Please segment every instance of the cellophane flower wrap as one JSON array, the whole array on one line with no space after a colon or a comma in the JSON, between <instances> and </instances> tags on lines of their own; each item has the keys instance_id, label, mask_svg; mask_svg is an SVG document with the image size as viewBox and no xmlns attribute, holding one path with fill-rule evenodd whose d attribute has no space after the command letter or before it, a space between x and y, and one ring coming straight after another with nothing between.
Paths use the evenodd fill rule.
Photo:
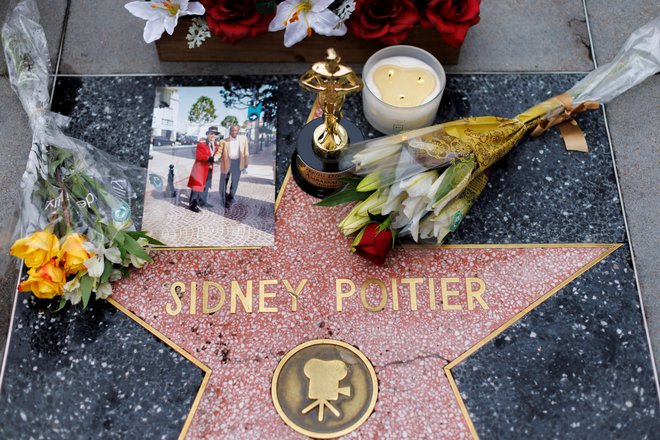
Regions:
<instances>
[{"instance_id":1,"label":"cellophane flower wrap","mask_svg":"<svg viewBox=\"0 0 660 440\"><path fill-rule=\"evenodd\" d=\"M557 124L569 149L585 151L586 143L572 116L581 111L597 108L660 70L660 17L633 33L613 61L596 69L565 93L543 102L511 118L491 116L471 117L350 145L343 157L343 167L352 166L357 177L348 181L344 189L319 203L326 206L355 201L359 202L339 226L346 235L358 233L370 223L389 217L398 237L409 236L415 241L429 239L441 244L449 233L456 229L474 201L486 186L490 167L516 146L527 133L537 136Z\"/></svg>"},{"instance_id":2,"label":"cellophane flower wrap","mask_svg":"<svg viewBox=\"0 0 660 440\"><path fill-rule=\"evenodd\" d=\"M33 138L27 166L21 182L20 213L12 240L11 254L23 259L28 269L27 276L19 285L20 291L31 291L39 298L61 297L61 304L82 302L86 306L93 293L98 298L105 298L113 292L110 283L128 275L128 267L140 267L150 259L148 251L151 244L162 244L140 231L136 231L131 218L137 197L132 188L145 176L141 168L121 161L89 144L65 135L62 130L69 121L64 116L50 112L49 83L50 61L44 32L39 22L36 0L23 0L10 12L2 28L2 40L11 86L18 96L28 116Z\"/></svg>"}]
</instances>

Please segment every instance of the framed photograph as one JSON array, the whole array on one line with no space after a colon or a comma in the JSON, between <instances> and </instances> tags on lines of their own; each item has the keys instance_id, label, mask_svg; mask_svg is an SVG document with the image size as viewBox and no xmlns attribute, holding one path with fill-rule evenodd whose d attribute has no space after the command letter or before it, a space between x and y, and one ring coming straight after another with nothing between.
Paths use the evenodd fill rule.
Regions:
<instances>
[{"instance_id":1,"label":"framed photograph","mask_svg":"<svg viewBox=\"0 0 660 440\"><path fill-rule=\"evenodd\" d=\"M272 246L274 241L276 125L275 88L269 84L249 89L217 87L161 87L156 90L149 150L148 177L146 185L142 228L169 247L237 247Z\"/></svg>"}]
</instances>

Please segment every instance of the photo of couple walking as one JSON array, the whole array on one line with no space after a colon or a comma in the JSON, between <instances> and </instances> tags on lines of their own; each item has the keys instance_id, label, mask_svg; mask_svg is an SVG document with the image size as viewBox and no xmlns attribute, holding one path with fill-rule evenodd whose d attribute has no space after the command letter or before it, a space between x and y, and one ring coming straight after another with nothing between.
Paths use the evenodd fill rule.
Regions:
<instances>
[{"instance_id":1,"label":"photo of couple walking","mask_svg":"<svg viewBox=\"0 0 660 440\"><path fill-rule=\"evenodd\" d=\"M200 207L210 208L214 207L208 201L208 194L211 187L214 165L219 165L220 177L219 193L224 206L226 209L233 201L237 190L241 174L248 168L249 154L248 138L240 133L240 127L235 124L230 127L228 140L217 140L219 133L217 126L210 126L206 134L206 138L198 142L196 149L195 160L188 183L191 193L189 204L189 209L194 212L200 212Z\"/></svg>"},{"instance_id":2,"label":"photo of couple walking","mask_svg":"<svg viewBox=\"0 0 660 440\"><path fill-rule=\"evenodd\" d=\"M270 246L274 245L274 221L275 181L274 168L276 135L275 126L276 103L274 86L261 84L246 88L231 84L226 86L206 87L157 87L151 132L150 151L144 206L142 227L169 247L221 247Z\"/></svg>"}]
</instances>

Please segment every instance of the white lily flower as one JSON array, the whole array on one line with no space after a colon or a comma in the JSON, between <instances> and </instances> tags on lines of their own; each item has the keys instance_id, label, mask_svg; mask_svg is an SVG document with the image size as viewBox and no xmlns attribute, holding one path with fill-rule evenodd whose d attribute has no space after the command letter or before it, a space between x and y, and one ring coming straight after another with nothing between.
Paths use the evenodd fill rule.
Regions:
<instances>
[{"instance_id":1,"label":"white lily flower","mask_svg":"<svg viewBox=\"0 0 660 440\"><path fill-rule=\"evenodd\" d=\"M118 270L117 269L113 269L109 277L109 281L112 282L118 281L119 280L123 277L122 273Z\"/></svg>"},{"instance_id":2,"label":"white lily flower","mask_svg":"<svg viewBox=\"0 0 660 440\"><path fill-rule=\"evenodd\" d=\"M401 191L400 192L393 194L391 190L387 199L381 207L381 215L387 215L393 212L400 210L403 200L405 200L407 196L405 192Z\"/></svg>"},{"instance_id":3,"label":"white lily flower","mask_svg":"<svg viewBox=\"0 0 660 440\"><path fill-rule=\"evenodd\" d=\"M410 234L413 239L417 241L419 237L419 225L420 221L429 210L428 205L432 200L429 196L429 190L438 179L438 173L434 170L430 170L413 176L398 183L393 186L393 192L401 194L406 194L406 196L400 203L400 207L397 213L394 217L392 224L394 228L401 229L398 235ZM386 203L386 208L389 209L392 205Z\"/></svg>"},{"instance_id":4,"label":"white lily flower","mask_svg":"<svg viewBox=\"0 0 660 440\"><path fill-rule=\"evenodd\" d=\"M340 222L338 226L342 231L342 233L346 236L350 235L358 231L370 222L368 214L360 214L361 204L357 204L345 218Z\"/></svg>"},{"instance_id":5,"label":"white lily flower","mask_svg":"<svg viewBox=\"0 0 660 440\"><path fill-rule=\"evenodd\" d=\"M370 214L376 215L381 214L381 208L383 204L387 201L388 197L388 190L387 188L382 191L377 190L373 193L366 199L358 205L359 207L358 214L361 216L367 216Z\"/></svg>"},{"instance_id":6,"label":"white lily flower","mask_svg":"<svg viewBox=\"0 0 660 440\"><path fill-rule=\"evenodd\" d=\"M111 284L109 282L100 284L96 290L96 298L99 299L105 299L112 295L112 288Z\"/></svg>"},{"instance_id":7,"label":"white lily flower","mask_svg":"<svg viewBox=\"0 0 660 440\"><path fill-rule=\"evenodd\" d=\"M275 16L269 25L269 32L277 31L285 29L284 40L285 47L290 47L301 41L306 37L312 35L312 30L322 35L329 36L337 36L346 34L347 28L338 16L328 9L334 0L286 0L277 5L277 11Z\"/></svg>"},{"instance_id":8,"label":"white lily flower","mask_svg":"<svg viewBox=\"0 0 660 440\"><path fill-rule=\"evenodd\" d=\"M410 197L426 197L430 188L438 177L437 171L433 170L425 172L413 176L401 182L402 185Z\"/></svg>"},{"instance_id":9,"label":"white lily flower","mask_svg":"<svg viewBox=\"0 0 660 440\"><path fill-rule=\"evenodd\" d=\"M104 259L108 259L112 263L117 264L121 264L121 254L119 249L115 247L106 248L102 246L98 246L90 242L86 242L82 245L89 253L94 254L90 258L84 261L84 264L87 269L90 276L94 278L100 277L103 273L105 264Z\"/></svg>"},{"instance_id":10,"label":"white lily flower","mask_svg":"<svg viewBox=\"0 0 660 440\"><path fill-rule=\"evenodd\" d=\"M152 0L148 2L142 1L136 1L126 4L125 7L133 16L147 20L144 30L143 37L146 43L150 43L160 38L165 30L170 35L172 35L179 17L190 15L202 15L206 12L204 6L198 2L190 2L187 0L166 0L162 1Z\"/></svg>"},{"instance_id":11,"label":"white lily flower","mask_svg":"<svg viewBox=\"0 0 660 440\"><path fill-rule=\"evenodd\" d=\"M352 162L356 165L356 170L360 170L375 165L381 164L384 160L400 153L403 145L402 143L388 143L378 140L368 141L369 143L363 150L353 156Z\"/></svg>"},{"instance_id":12,"label":"white lily flower","mask_svg":"<svg viewBox=\"0 0 660 440\"><path fill-rule=\"evenodd\" d=\"M132 254L129 254L129 259L131 264L136 268L141 268L146 264L146 260L139 258Z\"/></svg>"},{"instance_id":13,"label":"white lily flower","mask_svg":"<svg viewBox=\"0 0 660 440\"><path fill-rule=\"evenodd\" d=\"M402 208L394 217L392 224L393 227L397 229L401 228L400 235L410 234L415 241L418 241L419 224L420 220L427 212L426 207L428 203L428 199L422 195L417 197L407 197L402 203Z\"/></svg>"},{"instance_id":14,"label":"white lily flower","mask_svg":"<svg viewBox=\"0 0 660 440\"><path fill-rule=\"evenodd\" d=\"M464 197L458 197L447 204L445 208L441 210L439 214L427 216L420 224L420 238L425 239L433 237L436 238L438 244L442 243L448 233L455 231L461 221L467 212L471 204Z\"/></svg>"},{"instance_id":15,"label":"white lily flower","mask_svg":"<svg viewBox=\"0 0 660 440\"><path fill-rule=\"evenodd\" d=\"M111 262L115 264L121 264L121 254L120 250L116 247L112 247L105 250L104 253L105 258L106 258Z\"/></svg>"},{"instance_id":16,"label":"white lily flower","mask_svg":"<svg viewBox=\"0 0 660 440\"><path fill-rule=\"evenodd\" d=\"M79 279L80 278L76 277L64 284L63 289L63 297L74 305L79 303L82 299L82 293L80 289L80 284Z\"/></svg>"},{"instance_id":17,"label":"white lily flower","mask_svg":"<svg viewBox=\"0 0 660 440\"><path fill-rule=\"evenodd\" d=\"M102 253L98 253L87 259L84 261L84 265L87 269L88 274L93 278L98 278L102 276L104 269L104 259Z\"/></svg>"},{"instance_id":18,"label":"white lily flower","mask_svg":"<svg viewBox=\"0 0 660 440\"><path fill-rule=\"evenodd\" d=\"M440 213L447 204L462 192L467 187L473 177L469 174L467 174L450 192L441 199L433 204L433 199L432 197L428 209L430 210L432 209L436 215Z\"/></svg>"}]
</instances>

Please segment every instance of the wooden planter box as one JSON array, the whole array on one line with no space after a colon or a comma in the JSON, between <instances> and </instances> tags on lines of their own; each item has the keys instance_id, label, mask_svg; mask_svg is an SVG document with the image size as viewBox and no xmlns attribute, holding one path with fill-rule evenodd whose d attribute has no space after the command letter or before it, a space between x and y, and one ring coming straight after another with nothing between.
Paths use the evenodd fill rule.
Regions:
<instances>
[{"instance_id":1,"label":"wooden planter box","mask_svg":"<svg viewBox=\"0 0 660 440\"><path fill-rule=\"evenodd\" d=\"M190 24L190 20L181 20L172 36L165 34L156 43L160 61L212 62L219 61L242 62L315 62L324 58L326 49L332 47L336 49L345 63L364 63L375 52L386 45L375 41L361 40L349 34L341 37L326 37L315 34L290 48L283 47L283 32L268 32L253 38L247 38L235 45L224 44L216 37L209 38L199 48L189 49L186 38L188 28ZM408 39L402 44L417 46L433 54L441 63L450 65L458 63L460 48L446 45L434 29L417 26L410 31Z\"/></svg>"}]
</instances>

